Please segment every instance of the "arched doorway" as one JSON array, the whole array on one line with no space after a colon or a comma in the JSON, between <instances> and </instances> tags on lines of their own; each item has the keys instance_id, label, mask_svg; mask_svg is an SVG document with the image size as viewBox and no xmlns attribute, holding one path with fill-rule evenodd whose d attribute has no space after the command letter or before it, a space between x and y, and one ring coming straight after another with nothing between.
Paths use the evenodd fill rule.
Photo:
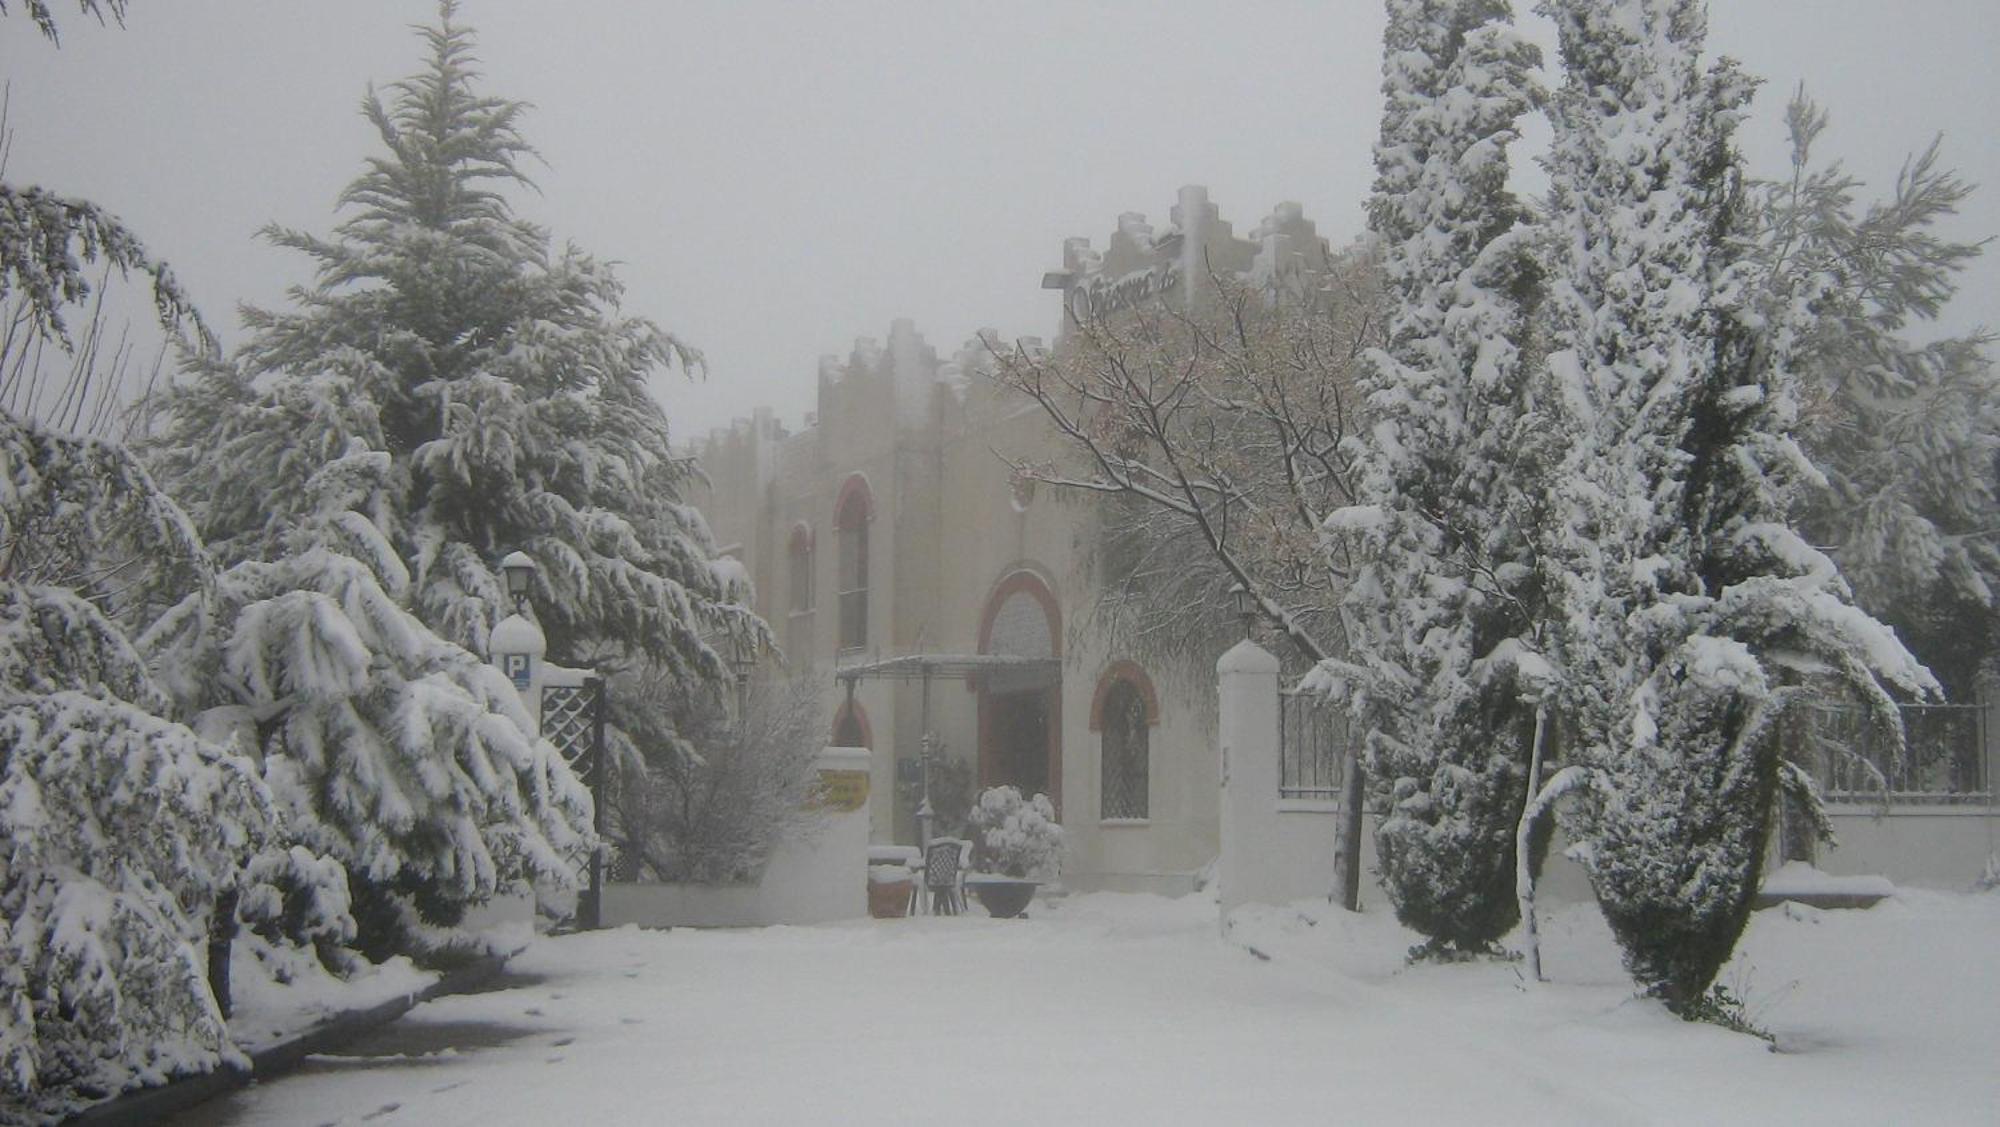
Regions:
<instances>
[{"instance_id":1,"label":"arched doorway","mask_svg":"<svg viewBox=\"0 0 2000 1127\"><path fill-rule=\"evenodd\" d=\"M1052 663L1024 669L992 669L978 678L979 773L981 786L1014 785L1026 795L1045 793L1061 809L1061 689L1059 664ZM1032 570L1016 569L1003 578L986 601L978 636L980 653L1042 659L1060 659L1060 612L1048 584Z\"/></svg>"}]
</instances>

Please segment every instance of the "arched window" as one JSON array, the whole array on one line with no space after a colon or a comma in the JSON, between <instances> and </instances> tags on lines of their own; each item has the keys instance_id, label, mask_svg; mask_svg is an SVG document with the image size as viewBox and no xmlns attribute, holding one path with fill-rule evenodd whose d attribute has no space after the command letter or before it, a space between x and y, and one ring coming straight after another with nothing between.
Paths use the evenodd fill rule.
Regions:
<instances>
[{"instance_id":1,"label":"arched window","mask_svg":"<svg viewBox=\"0 0 2000 1127\"><path fill-rule=\"evenodd\" d=\"M813 659L815 594L814 557L814 540L811 527L801 521L793 527L788 547L788 576L790 603L786 644L788 657L795 668L811 665Z\"/></svg>"},{"instance_id":2,"label":"arched window","mask_svg":"<svg viewBox=\"0 0 2000 1127\"><path fill-rule=\"evenodd\" d=\"M1136 665L1120 661L1101 679L1092 710L1092 727L1100 732L1100 817L1105 820L1149 818L1150 728L1157 720L1157 706L1150 682Z\"/></svg>"},{"instance_id":3,"label":"arched window","mask_svg":"<svg viewBox=\"0 0 2000 1127\"><path fill-rule=\"evenodd\" d=\"M871 497L865 481L856 474L843 488L835 513L835 529L837 545L838 644L842 650L864 649L868 642L869 524L872 513Z\"/></svg>"}]
</instances>

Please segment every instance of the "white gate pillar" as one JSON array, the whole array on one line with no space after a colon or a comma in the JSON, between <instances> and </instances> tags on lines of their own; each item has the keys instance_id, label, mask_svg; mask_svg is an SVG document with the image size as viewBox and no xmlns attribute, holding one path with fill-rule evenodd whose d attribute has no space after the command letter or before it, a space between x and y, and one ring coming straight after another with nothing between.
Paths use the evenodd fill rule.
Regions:
<instances>
[{"instance_id":1,"label":"white gate pillar","mask_svg":"<svg viewBox=\"0 0 2000 1127\"><path fill-rule=\"evenodd\" d=\"M1279 693L1280 663L1270 652L1247 639L1228 650L1217 662L1221 787L1218 872L1223 920L1237 905L1269 899L1262 894L1268 871L1278 858L1271 856L1270 830L1279 787L1280 698Z\"/></svg>"},{"instance_id":2,"label":"white gate pillar","mask_svg":"<svg viewBox=\"0 0 2000 1127\"><path fill-rule=\"evenodd\" d=\"M791 835L776 845L767 864L759 892L761 923L806 924L867 917L867 854L871 796L870 751L865 748L826 747L817 759L819 786L813 801L820 817L815 832Z\"/></svg>"}]
</instances>

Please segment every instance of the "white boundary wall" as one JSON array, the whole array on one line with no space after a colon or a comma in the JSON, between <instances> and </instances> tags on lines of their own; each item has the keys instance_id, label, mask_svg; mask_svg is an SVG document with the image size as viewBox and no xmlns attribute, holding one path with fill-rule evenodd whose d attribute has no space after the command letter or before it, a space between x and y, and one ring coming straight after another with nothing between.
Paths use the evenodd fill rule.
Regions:
<instances>
[{"instance_id":1,"label":"white boundary wall","mask_svg":"<svg viewBox=\"0 0 2000 1127\"><path fill-rule=\"evenodd\" d=\"M1223 914L1245 903L1275 904L1335 895L1337 878L1339 803L1280 798L1280 667L1274 655L1246 639L1225 653L1217 664L1219 716L1220 854L1216 868ZM1904 886L1965 890L1979 880L1990 859L2000 855L2000 806L1899 806L1881 812L1848 806L1829 810L1840 845L1818 847L1816 865L1829 873L1879 875ZM1543 902L1589 900L1593 895L1584 869L1561 854L1567 842L1558 831L1536 891ZM1363 898L1380 904L1386 898L1377 880L1372 818L1362 834Z\"/></svg>"}]
</instances>

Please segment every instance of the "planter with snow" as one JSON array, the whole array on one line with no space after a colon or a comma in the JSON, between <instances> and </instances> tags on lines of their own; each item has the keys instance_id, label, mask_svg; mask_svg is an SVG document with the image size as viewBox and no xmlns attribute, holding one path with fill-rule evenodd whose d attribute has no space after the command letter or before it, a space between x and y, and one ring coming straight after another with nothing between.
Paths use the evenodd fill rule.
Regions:
<instances>
[{"instance_id":1,"label":"planter with snow","mask_svg":"<svg viewBox=\"0 0 2000 1127\"><path fill-rule=\"evenodd\" d=\"M966 885L974 894L992 918L1014 918L1022 916L1040 885L1039 881L1021 878L975 874L967 876Z\"/></svg>"},{"instance_id":2,"label":"planter with snow","mask_svg":"<svg viewBox=\"0 0 2000 1127\"><path fill-rule=\"evenodd\" d=\"M868 903L869 915L874 918L900 918L907 915L915 885L911 871L906 865L870 865L868 875Z\"/></svg>"}]
</instances>

